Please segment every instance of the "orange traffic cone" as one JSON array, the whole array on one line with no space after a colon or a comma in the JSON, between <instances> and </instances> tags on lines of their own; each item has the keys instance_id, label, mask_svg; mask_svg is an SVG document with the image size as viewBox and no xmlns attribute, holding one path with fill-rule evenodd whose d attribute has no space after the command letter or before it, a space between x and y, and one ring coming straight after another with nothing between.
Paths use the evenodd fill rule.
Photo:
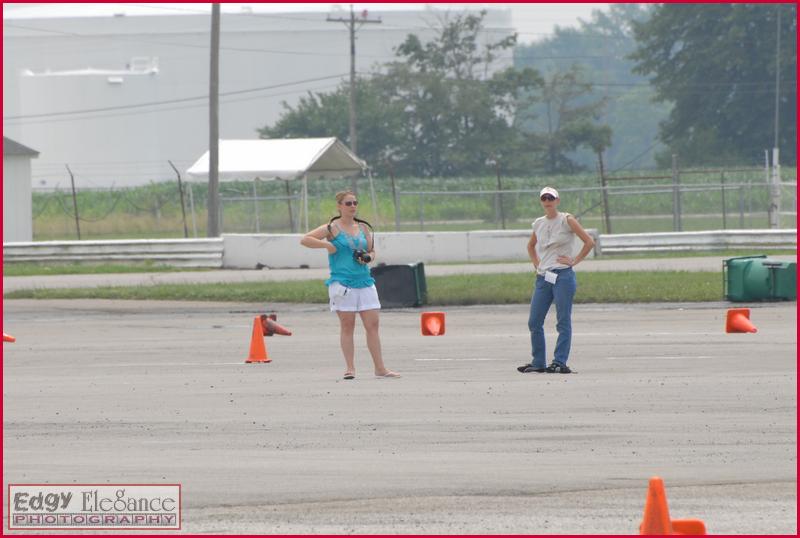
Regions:
<instances>
[{"instance_id":1,"label":"orange traffic cone","mask_svg":"<svg viewBox=\"0 0 800 538\"><path fill-rule=\"evenodd\" d=\"M244 363L268 363L272 361L267 355L264 337L264 335L261 317L255 317L254 320L249 355Z\"/></svg>"},{"instance_id":2,"label":"orange traffic cone","mask_svg":"<svg viewBox=\"0 0 800 538\"><path fill-rule=\"evenodd\" d=\"M291 331L276 322L277 316L276 314L269 314L271 315L262 314L260 317L264 336L271 336L275 334L290 336L292 335Z\"/></svg>"},{"instance_id":3,"label":"orange traffic cone","mask_svg":"<svg viewBox=\"0 0 800 538\"><path fill-rule=\"evenodd\" d=\"M679 534L706 535L706 530L704 522L698 519L670 520L663 480L659 477L651 477L649 484L643 519L639 531L639 535L674 535Z\"/></svg>"},{"instance_id":4,"label":"orange traffic cone","mask_svg":"<svg viewBox=\"0 0 800 538\"><path fill-rule=\"evenodd\" d=\"M12 336L5 333L3 333L3 342L15 342L16 340L16 338Z\"/></svg>"},{"instance_id":5,"label":"orange traffic cone","mask_svg":"<svg viewBox=\"0 0 800 538\"><path fill-rule=\"evenodd\" d=\"M756 333L757 331L756 327L750 322L750 308L740 308L738 309L730 309L727 311L726 324L726 333Z\"/></svg>"},{"instance_id":6,"label":"orange traffic cone","mask_svg":"<svg viewBox=\"0 0 800 538\"><path fill-rule=\"evenodd\" d=\"M421 331L423 336L439 336L445 334L445 312L423 312L421 316Z\"/></svg>"}]
</instances>

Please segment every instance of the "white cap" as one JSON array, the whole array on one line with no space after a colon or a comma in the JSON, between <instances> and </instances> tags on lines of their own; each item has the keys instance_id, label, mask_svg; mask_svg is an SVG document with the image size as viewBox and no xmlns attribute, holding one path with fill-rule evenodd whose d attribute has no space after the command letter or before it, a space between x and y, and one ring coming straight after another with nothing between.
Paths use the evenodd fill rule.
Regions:
<instances>
[{"instance_id":1,"label":"white cap","mask_svg":"<svg viewBox=\"0 0 800 538\"><path fill-rule=\"evenodd\" d=\"M539 197L541 198L543 195L548 194L552 195L554 198L558 199L559 195L557 190L551 187L544 187L540 192Z\"/></svg>"}]
</instances>

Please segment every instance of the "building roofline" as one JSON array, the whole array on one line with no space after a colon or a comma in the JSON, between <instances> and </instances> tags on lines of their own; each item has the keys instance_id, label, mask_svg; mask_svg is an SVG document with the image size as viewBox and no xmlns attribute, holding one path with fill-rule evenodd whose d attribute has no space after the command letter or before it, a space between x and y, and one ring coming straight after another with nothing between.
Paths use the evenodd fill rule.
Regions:
<instances>
[{"instance_id":1,"label":"building roofline","mask_svg":"<svg viewBox=\"0 0 800 538\"><path fill-rule=\"evenodd\" d=\"M3 135L3 155L16 155L36 157L39 157L39 152L26 146Z\"/></svg>"}]
</instances>

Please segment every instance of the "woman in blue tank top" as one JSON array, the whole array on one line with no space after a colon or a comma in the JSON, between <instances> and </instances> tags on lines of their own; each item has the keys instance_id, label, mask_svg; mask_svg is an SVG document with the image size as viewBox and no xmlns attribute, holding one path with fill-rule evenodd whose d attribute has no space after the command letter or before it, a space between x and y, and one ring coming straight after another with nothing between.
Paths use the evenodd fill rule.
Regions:
<instances>
[{"instance_id":1,"label":"woman in blue tank top","mask_svg":"<svg viewBox=\"0 0 800 538\"><path fill-rule=\"evenodd\" d=\"M325 283L328 287L331 311L336 311L340 321L340 342L346 365L344 379L355 379L354 350L354 334L356 314L360 316L366 332L367 345L374 363L374 372L377 377L396 378L400 375L388 369L383 362L379 332L379 318L380 302L368 264L375 259L374 240L370 225L356 216L358 202L354 193L345 190L336 194L338 216L306 234L300 244L309 248L326 248L331 276Z\"/></svg>"}]
</instances>

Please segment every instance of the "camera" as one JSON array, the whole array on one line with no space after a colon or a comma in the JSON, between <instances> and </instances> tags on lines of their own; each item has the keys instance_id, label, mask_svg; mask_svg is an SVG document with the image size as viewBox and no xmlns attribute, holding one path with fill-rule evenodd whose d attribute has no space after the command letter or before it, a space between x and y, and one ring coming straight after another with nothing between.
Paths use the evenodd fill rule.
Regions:
<instances>
[{"instance_id":1,"label":"camera","mask_svg":"<svg viewBox=\"0 0 800 538\"><path fill-rule=\"evenodd\" d=\"M353 256L356 261L360 261L364 263L368 263L372 261L372 257L368 253L366 250L360 249L356 249L358 250L354 250Z\"/></svg>"}]
</instances>

